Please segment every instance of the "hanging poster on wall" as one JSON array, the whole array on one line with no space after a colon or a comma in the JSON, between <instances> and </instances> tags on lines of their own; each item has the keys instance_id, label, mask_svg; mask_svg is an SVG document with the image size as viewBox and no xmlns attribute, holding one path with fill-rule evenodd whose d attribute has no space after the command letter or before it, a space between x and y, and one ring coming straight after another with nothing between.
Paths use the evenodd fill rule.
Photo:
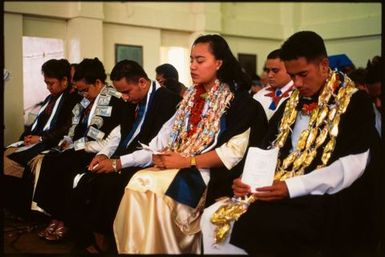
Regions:
<instances>
[{"instance_id":1,"label":"hanging poster on wall","mask_svg":"<svg viewBox=\"0 0 385 257\"><path fill-rule=\"evenodd\" d=\"M142 46L130 45L119 44L115 44L115 63L125 59L136 61L138 63L142 66L143 66L143 50Z\"/></svg>"}]
</instances>

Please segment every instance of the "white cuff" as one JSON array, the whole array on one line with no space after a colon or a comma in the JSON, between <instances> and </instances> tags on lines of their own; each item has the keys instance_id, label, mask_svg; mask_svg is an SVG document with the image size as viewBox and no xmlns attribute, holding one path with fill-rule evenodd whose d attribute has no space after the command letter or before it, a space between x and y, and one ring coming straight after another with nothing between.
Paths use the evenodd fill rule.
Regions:
<instances>
[{"instance_id":1,"label":"white cuff","mask_svg":"<svg viewBox=\"0 0 385 257\"><path fill-rule=\"evenodd\" d=\"M288 189L290 198L293 198L301 196L307 194L306 189L302 181L301 176L296 176L298 177L295 177L285 180L286 185Z\"/></svg>"},{"instance_id":2,"label":"white cuff","mask_svg":"<svg viewBox=\"0 0 385 257\"><path fill-rule=\"evenodd\" d=\"M104 147L101 151L96 154L98 155L102 155L102 154L107 156L109 158L111 157L114 152L115 151L109 151L111 150L106 147Z\"/></svg>"},{"instance_id":3,"label":"white cuff","mask_svg":"<svg viewBox=\"0 0 385 257\"><path fill-rule=\"evenodd\" d=\"M132 154L128 154L120 156L120 159L122 168L133 167L131 166L136 166L135 163L134 159Z\"/></svg>"}]
</instances>

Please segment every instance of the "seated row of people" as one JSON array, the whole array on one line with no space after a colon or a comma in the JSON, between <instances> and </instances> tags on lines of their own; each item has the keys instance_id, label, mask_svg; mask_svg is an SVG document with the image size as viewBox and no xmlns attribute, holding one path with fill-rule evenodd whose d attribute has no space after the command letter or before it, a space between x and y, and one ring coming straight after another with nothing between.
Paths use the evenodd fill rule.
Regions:
<instances>
[{"instance_id":1,"label":"seated row of people","mask_svg":"<svg viewBox=\"0 0 385 257\"><path fill-rule=\"evenodd\" d=\"M69 226L73 230L79 247L90 253L116 251L121 254L161 254L202 253L266 255L293 254L308 256L340 253L336 248L353 254L355 249L366 251L374 250L379 234L371 233L378 221L373 219L376 209L368 199L375 196L378 185L378 135L375 129L373 109L367 96L357 90L349 78L342 73L330 70L323 39L313 31L297 32L267 58L266 67L270 86L260 91L252 98L249 94L250 80L232 53L225 39L218 35L204 35L197 38L192 45L190 68L193 85L184 94L183 99L149 78L143 69L134 61L125 60L115 64L110 76L113 86L105 85L106 76L103 65L98 59L84 59L76 68L74 79L77 90L84 97L70 106L72 116L54 144L41 150L24 163L25 172L34 175L33 208L48 213L52 220L38 235L47 240L56 241L64 238ZM268 149L273 160L278 160L273 184L252 189L242 178L248 149ZM221 216L222 210L240 203L244 206L240 218L235 213ZM227 227L225 241L217 240L220 236L219 225ZM355 248L346 248L349 242L356 242ZM212 217L219 215L222 219L217 224ZM353 223L358 234L352 234ZM245 204L240 197L249 197Z\"/></svg>"}]
</instances>

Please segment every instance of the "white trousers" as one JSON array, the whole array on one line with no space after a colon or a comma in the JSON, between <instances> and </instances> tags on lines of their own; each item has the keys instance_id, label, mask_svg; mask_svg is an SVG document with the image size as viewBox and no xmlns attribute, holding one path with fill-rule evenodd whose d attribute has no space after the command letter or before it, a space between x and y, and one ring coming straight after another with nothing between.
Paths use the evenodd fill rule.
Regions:
<instances>
[{"instance_id":1,"label":"white trousers","mask_svg":"<svg viewBox=\"0 0 385 257\"><path fill-rule=\"evenodd\" d=\"M201 217L200 225L203 238L203 254L228 254L247 255L247 252L240 248L230 244L230 236L233 228L233 224L231 224L231 229L229 234L223 243L215 244L214 238L215 240L215 225L211 223L210 219L213 214L225 201L219 201L205 209Z\"/></svg>"}]
</instances>

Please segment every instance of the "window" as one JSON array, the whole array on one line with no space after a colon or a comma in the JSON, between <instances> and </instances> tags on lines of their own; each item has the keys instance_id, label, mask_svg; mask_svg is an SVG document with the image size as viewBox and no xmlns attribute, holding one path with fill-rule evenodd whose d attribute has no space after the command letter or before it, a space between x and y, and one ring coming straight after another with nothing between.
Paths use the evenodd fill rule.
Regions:
<instances>
[{"instance_id":1,"label":"window","mask_svg":"<svg viewBox=\"0 0 385 257\"><path fill-rule=\"evenodd\" d=\"M32 37L23 37L23 84L24 106L24 122L26 126L33 122L35 116L30 114L37 113L41 106L41 102L49 95L49 91L46 88L41 70L41 66L50 59L59 59L64 58L64 44L63 40L59 39Z\"/></svg>"},{"instance_id":2,"label":"window","mask_svg":"<svg viewBox=\"0 0 385 257\"><path fill-rule=\"evenodd\" d=\"M179 81L188 87L192 84L191 80L189 66L189 55L190 53L188 49L181 47L161 47L161 57L160 64L168 63L172 65L177 69L179 76Z\"/></svg>"}]
</instances>

